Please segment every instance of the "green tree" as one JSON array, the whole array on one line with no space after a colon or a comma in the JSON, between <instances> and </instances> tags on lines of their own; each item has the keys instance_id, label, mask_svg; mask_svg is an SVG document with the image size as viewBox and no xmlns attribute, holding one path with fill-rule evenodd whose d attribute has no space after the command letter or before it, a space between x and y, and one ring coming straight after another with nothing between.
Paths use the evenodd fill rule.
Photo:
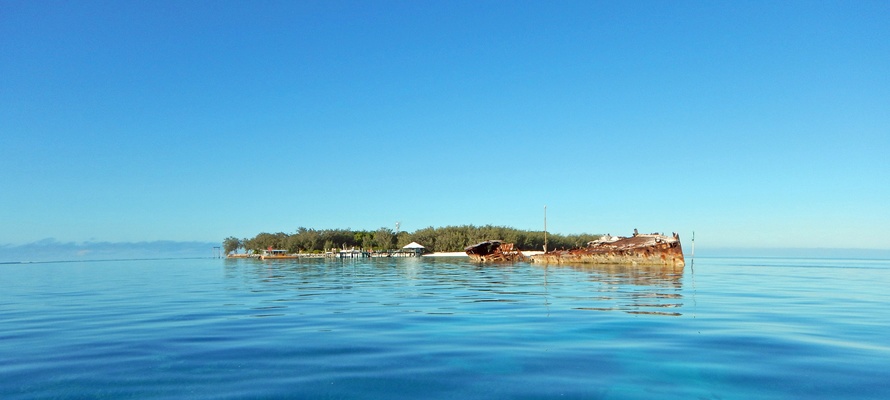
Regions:
<instances>
[{"instance_id":1,"label":"green tree","mask_svg":"<svg viewBox=\"0 0 890 400\"><path fill-rule=\"evenodd\" d=\"M288 236L285 242L284 248L290 253L297 253L301 251L300 235L295 234Z\"/></svg>"},{"instance_id":2,"label":"green tree","mask_svg":"<svg viewBox=\"0 0 890 400\"><path fill-rule=\"evenodd\" d=\"M396 233L388 228L381 228L376 231L341 229L318 230L301 227L291 236L281 232L273 234L263 232L252 238L237 239L233 237L226 238L223 243L227 253L241 247L248 251L261 251L270 247L295 252L302 250L309 251L327 250L331 248L352 247L390 249L394 246L401 247L413 241L422 244L427 250L436 252L461 251L467 246L486 240L502 240L509 243L514 243L520 250L541 250L544 242L544 231L526 231L508 227L487 225L479 227L471 225L462 226L430 227L420 229L412 233L402 232ZM547 232L548 249L584 247L587 242L598 239L602 235L581 233L583 234L564 235ZM322 249L318 247L323 243Z\"/></svg>"},{"instance_id":3,"label":"green tree","mask_svg":"<svg viewBox=\"0 0 890 400\"><path fill-rule=\"evenodd\" d=\"M396 238L396 246L397 248L401 248L408 244L412 242L411 237L411 236L408 232L402 231L397 233Z\"/></svg>"},{"instance_id":4,"label":"green tree","mask_svg":"<svg viewBox=\"0 0 890 400\"><path fill-rule=\"evenodd\" d=\"M361 240L360 247L364 249L372 249L374 242L373 237L369 234L367 234L362 236Z\"/></svg>"},{"instance_id":5,"label":"green tree","mask_svg":"<svg viewBox=\"0 0 890 400\"><path fill-rule=\"evenodd\" d=\"M264 232L259 234L250 241L251 249L258 252L270 248L277 249L286 248L287 244L286 240L288 235L281 232L273 234Z\"/></svg>"},{"instance_id":6,"label":"green tree","mask_svg":"<svg viewBox=\"0 0 890 400\"><path fill-rule=\"evenodd\" d=\"M223 243L223 247L225 254L229 254L237 251L238 248L241 247L241 240L231 236L224 239Z\"/></svg>"},{"instance_id":7,"label":"green tree","mask_svg":"<svg viewBox=\"0 0 890 400\"><path fill-rule=\"evenodd\" d=\"M391 229L382 227L374 233L374 242L379 246L381 250L391 249L393 245L395 234Z\"/></svg>"},{"instance_id":8,"label":"green tree","mask_svg":"<svg viewBox=\"0 0 890 400\"><path fill-rule=\"evenodd\" d=\"M435 252L441 250L437 250L436 239L436 229L432 227L429 227L420 229L409 235L409 244L411 240L424 246L427 250Z\"/></svg>"},{"instance_id":9,"label":"green tree","mask_svg":"<svg viewBox=\"0 0 890 400\"><path fill-rule=\"evenodd\" d=\"M321 243L321 237L318 231L314 229L309 229L302 233L301 238L301 247L305 250L311 252L315 251L320 250Z\"/></svg>"}]
</instances>

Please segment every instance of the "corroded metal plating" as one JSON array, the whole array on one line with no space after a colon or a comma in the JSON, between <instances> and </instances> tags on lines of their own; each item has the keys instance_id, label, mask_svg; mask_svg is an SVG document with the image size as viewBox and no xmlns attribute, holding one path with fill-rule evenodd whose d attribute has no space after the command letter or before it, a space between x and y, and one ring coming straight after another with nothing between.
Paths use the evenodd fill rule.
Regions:
<instances>
[{"instance_id":1,"label":"corroded metal plating","mask_svg":"<svg viewBox=\"0 0 890 400\"><path fill-rule=\"evenodd\" d=\"M671 237L660 234L639 234L635 231L633 237L612 237L607 235L599 240L588 243L587 247L568 250L553 251L531 257L534 262L557 264L568 263L621 264L640 265L661 265L681 267L685 265L685 261L679 237L675 232Z\"/></svg>"},{"instance_id":2,"label":"corroded metal plating","mask_svg":"<svg viewBox=\"0 0 890 400\"><path fill-rule=\"evenodd\" d=\"M489 240L465 247L465 250L468 256L474 261L484 262L513 261L520 261L525 260L525 256L516 248L513 243L504 243L499 240Z\"/></svg>"}]
</instances>

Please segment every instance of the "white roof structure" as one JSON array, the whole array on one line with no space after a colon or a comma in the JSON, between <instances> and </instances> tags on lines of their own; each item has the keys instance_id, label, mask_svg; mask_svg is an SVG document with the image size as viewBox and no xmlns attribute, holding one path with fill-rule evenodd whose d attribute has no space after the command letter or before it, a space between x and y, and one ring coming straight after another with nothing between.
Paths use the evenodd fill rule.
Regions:
<instances>
[{"instance_id":1,"label":"white roof structure","mask_svg":"<svg viewBox=\"0 0 890 400\"><path fill-rule=\"evenodd\" d=\"M411 242L411 243L403 247L405 249L421 249L425 248L425 247L415 242Z\"/></svg>"}]
</instances>

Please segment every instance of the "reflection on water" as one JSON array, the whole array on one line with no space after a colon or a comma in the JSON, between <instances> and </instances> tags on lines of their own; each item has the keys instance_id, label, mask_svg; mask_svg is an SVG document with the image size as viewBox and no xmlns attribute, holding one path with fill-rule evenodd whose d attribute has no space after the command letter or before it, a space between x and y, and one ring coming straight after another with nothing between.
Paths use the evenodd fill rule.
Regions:
<instances>
[{"instance_id":1,"label":"reflection on water","mask_svg":"<svg viewBox=\"0 0 890 400\"><path fill-rule=\"evenodd\" d=\"M682 287L683 267L667 266L596 265L581 264L577 265L562 266L587 274L589 280L598 284L593 286L599 295L596 299L602 306L577 307L577 309L599 311L621 311L632 314L644 314L674 316L682 315L677 309L683 306L682 297Z\"/></svg>"},{"instance_id":2,"label":"reflection on water","mask_svg":"<svg viewBox=\"0 0 890 400\"><path fill-rule=\"evenodd\" d=\"M596 289L600 296L597 300L608 306L594 307L577 307L583 310L608 311L621 311L631 314L645 314L675 316L683 315L677 310L683 306L682 285L683 267L665 266L596 265L577 265L568 267L589 274L589 280L597 282Z\"/></svg>"},{"instance_id":3,"label":"reflection on water","mask_svg":"<svg viewBox=\"0 0 890 400\"><path fill-rule=\"evenodd\" d=\"M228 289L271 295L263 302L274 302L274 305L261 304L252 306L253 316L275 316L291 305L308 302L323 310L333 313L349 312L352 307L381 307L431 315L470 313L498 304L511 304L547 314L554 310L614 311L634 314L679 316L683 302L682 289L684 267L660 266L593 265L545 265L524 263L504 264L477 264L461 259L405 259L333 260L226 260L225 277L231 284Z\"/></svg>"},{"instance_id":4,"label":"reflection on water","mask_svg":"<svg viewBox=\"0 0 890 400\"><path fill-rule=\"evenodd\" d=\"M168 399L200 395L204 398L336 398L393 399L553 398L634 400L641 399L890 399L890 361L890 295L884 283L890 282L890 260L766 259L702 258L682 269L656 267L514 264L481 266L462 259L411 259L356 261L157 260L0 266L0 399L89 398Z\"/></svg>"}]
</instances>

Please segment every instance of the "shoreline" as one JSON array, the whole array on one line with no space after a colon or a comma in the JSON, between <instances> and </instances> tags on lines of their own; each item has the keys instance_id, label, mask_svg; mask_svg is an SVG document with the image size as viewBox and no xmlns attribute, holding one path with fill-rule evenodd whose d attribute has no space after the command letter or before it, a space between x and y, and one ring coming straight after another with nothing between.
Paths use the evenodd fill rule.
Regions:
<instances>
[{"instance_id":1,"label":"shoreline","mask_svg":"<svg viewBox=\"0 0 890 400\"><path fill-rule=\"evenodd\" d=\"M470 257L464 252L434 252L436 253L425 254L421 257ZM541 254L545 253L542 251L522 251L523 256L528 257L534 255Z\"/></svg>"},{"instance_id":2,"label":"shoreline","mask_svg":"<svg viewBox=\"0 0 890 400\"><path fill-rule=\"evenodd\" d=\"M433 253L423 254L422 257L468 257L468 255L464 252L435 252Z\"/></svg>"}]
</instances>

